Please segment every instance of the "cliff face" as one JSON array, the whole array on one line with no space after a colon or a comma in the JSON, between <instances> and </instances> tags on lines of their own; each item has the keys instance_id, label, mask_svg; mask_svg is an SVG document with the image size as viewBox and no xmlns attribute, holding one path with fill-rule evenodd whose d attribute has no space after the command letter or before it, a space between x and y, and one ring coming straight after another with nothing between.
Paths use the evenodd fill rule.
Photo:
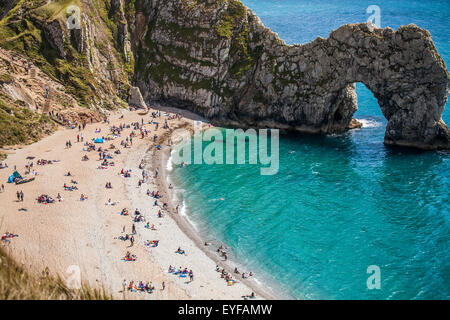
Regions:
<instances>
[{"instance_id":1,"label":"cliff face","mask_svg":"<svg viewBox=\"0 0 450 320\"><path fill-rule=\"evenodd\" d=\"M221 125L256 127L270 127L320 133L333 133L347 130L357 109L355 82L362 82L373 92L388 123L385 138L385 144L417 147L427 149L450 148L450 132L440 117L448 97L449 75L444 62L439 55L428 32L413 25L402 27L396 31L389 28L381 29L365 24L346 25L331 33L328 39L319 38L308 44L288 46L274 33L264 27L259 18L237 0L208 1L204 0L135 0L133 4L133 14L128 15L133 49L136 61L135 80L147 100L163 100L200 113Z\"/></svg>"},{"instance_id":2,"label":"cliff face","mask_svg":"<svg viewBox=\"0 0 450 320\"><path fill-rule=\"evenodd\" d=\"M66 0L10 0L0 6L0 13L4 16L0 23L0 46L5 49L26 55L36 65L53 79L63 84L67 92L73 96L81 106L103 113L107 110L125 106L130 86L129 81L134 69L133 57L128 39L128 30L124 13L124 9L120 0L100 0L96 1ZM68 9L72 6L79 7L79 11ZM56 106L50 106L50 111Z\"/></svg>"},{"instance_id":3,"label":"cliff face","mask_svg":"<svg viewBox=\"0 0 450 320\"><path fill-rule=\"evenodd\" d=\"M388 123L385 138L385 144L417 147L425 149L450 148L450 134L441 117L449 92L449 75L444 62L439 55L428 32L413 25L402 27L396 31L389 28L379 29L367 24L346 25L331 33L328 39L319 38L305 45L287 46L278 36L263 25L258 17L238 0L8 0L0 5L0 14L4 16L0 23L0 46L26 55L53 79L61 82L80 105L100 112L125 105L131 93L132 102L143 105L138 93L130 84L138 85L146 101L163 101L200 113L219 125L245 127L267 127L318 133L340 133L355 125L352 117L357 108L355 82L362 82L373 92ZM73 12L66 11L73 4L80 8L80 28L70 29L67 24Z\"/></svg>"}]
</instances>

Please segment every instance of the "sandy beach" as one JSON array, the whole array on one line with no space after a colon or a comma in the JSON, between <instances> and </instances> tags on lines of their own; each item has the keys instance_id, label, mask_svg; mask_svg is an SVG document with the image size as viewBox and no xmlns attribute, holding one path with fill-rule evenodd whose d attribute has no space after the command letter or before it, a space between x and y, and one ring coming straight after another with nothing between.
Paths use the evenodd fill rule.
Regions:
<instances>
[{"instance_id":1,"label":"sandy beach","mask_svg":"<svg viewBox=\"0 0 450 320\"><path fill-rule=\"evenodd\" d=\"M167 143L172 129L192 126L193 114L168 121L169 129L162 128L166 117L164 108L159 118L152 119L151 112L144 117L133 111L122 111L110 115L107 123L87 124L85 129L62 129L38 142L21 148L5 150L9 155L6 161L9 167L0 171L0 179L6 190L0 194L2 205L0 211L0 233L10 232L18 235L7 247L13 258L36 274L41 274L48 267L52 275L68 279L73 275L73 266L81 270L81 280L95 286L104 288L116 298L141 299L242 299L254 292L257 298L270 299L274 297L260 288L253 279L243 279L233 272L234 268L231 262L224 262L212 247L204 247L204 243L186 219L175 212L176 203L171 203L172 196L167 184L166 165L171 150ZM111 126L129 125L138 122L149 133L142 138L139 129L135 130L132 126L121 131L120 137L96 145L112 155L114 165L103 166L98 151L84 151L86 143L96 138L109 136ZM6 183L15 166L21 175L26 178L36 175L35 181L20 185ZM151 294L124 289L131 281L151 283L155 288ZM170 265L176 268L193 270L194 280L167 272ZM238 281L230 287L216 270L216 265L224 269ZM38 203L37 198L42 194L50 195L56 202L49 204ZM136 134L129 147L124 148L121 144L133 130ZM147 195L147 190L161 193L162 197L155 207L153 197ZM136 228L133 244L118 237L131 236L133 223ZM144 218L144 222L134 222L134 213L137 208ZM139 187L139 180L143 178L142 171L139 167L140 163L149 176ZM137 257L137 261L123 261L127 252ZM53 160L52 164L37 165L38 159ZM159 240L157 247L146 246L145 241ZM25 176L25 166L33 161L33 166L29 174ZM15 194L23 190L24 200L18 202ZM126 178L120 174L122 169L130 171L130 177ZM84 142L77 142L77 135L83 134ZM68 191L63 188L65 183L76 190ZM123 208L128 209L129 215L120 215ZM81 194L86 195L88 200L80 201ZM159 127L157 131L152 121L158 121ZM175 253L180 246L185 254ZM112 189L104 188L107 182L111 183ZM150 230L144 226L155 226L157 230ZM84 154L88 157L88 161L81 161ZM162 203L167 203L167 210L162 209ZM64 200L56 200L58 192ZM69 139L73 147L65 146ZM155 168L160 172L155 179ZM160 209L164 216L157 217ZM154 134L158 136L154 143ZM65 176L70 170L71 176Z\"/></svg>"}]
</instances>

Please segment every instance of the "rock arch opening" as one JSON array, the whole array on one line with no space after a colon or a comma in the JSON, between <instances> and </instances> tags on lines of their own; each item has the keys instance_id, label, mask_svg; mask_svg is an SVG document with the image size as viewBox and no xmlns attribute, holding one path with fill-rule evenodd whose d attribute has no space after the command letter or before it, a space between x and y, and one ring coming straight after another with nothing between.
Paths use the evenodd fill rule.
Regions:
<instances>
[{"instance_id":1,"label":"rock arch opening","mask_svg":"<svg viewBox=\"0 0 450 320\"><path fill-rule=\"evenodd\" d=\"M256 15L237 1L212 2L186 10L179 10L182 2L168 0L161 4L152 16L151 28L146 31L146 38L139 43L146 55L138 56L136 60L144 67L136 75L136 82L147 100L182 101L187 109L201 114L217 125L239 127L265 127L325 134L346 131L351 125L353 116L357 109L355 83L361 82L373 93L387 122L384 141L388 145L408 146L426 149L450 148L450 131L441 118L448 97L450 78L444 61L439 55L429 32L414 25L404 26L395 31L390 28L381 29L369 23L345 25L332 32L327 39L319 38L304 45L288 45L269 29L265 27ZM233 17L233 27L225 33L217 28L221 21L226 21ZM192 30L201 26L201 36L195 33L180 32L187 26ZM168 33L160 28L167 25L176 26ZM181 29L178 21L188 21Z\"/></svg>"},{"instance_id":2,"label":"rock arch opening","mask_svg":"<svg viewBox=\"0 0 450 320\"><path fill-rule=\"evenodd\" d=\"M371 91L362 83L356 83L357 107L357 111L353 114L353 118L359 123L362 124L362 129L373 128L379 128L385 130L387 123L386 119L382 112L377 100Z\"/></svg>"}]
</instances>

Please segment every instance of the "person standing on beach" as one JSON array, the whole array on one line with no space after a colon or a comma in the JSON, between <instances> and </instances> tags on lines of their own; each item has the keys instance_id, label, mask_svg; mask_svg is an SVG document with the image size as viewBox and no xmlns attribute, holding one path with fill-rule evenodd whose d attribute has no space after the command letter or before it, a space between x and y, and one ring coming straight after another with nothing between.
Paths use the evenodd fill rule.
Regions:
<instances>
[{"instance_id":1,"label":"person standing on beach","mask_svg":"<svg viewBox=\"0 0 450 320\"><path fill-rule=\"evenodd\" d=\"M24 195L23 191L20 191L20 201L23 202L24 196Z\"/></svg>"},{"instance_id":2,"label":"person standing on beach","mask_svg":"<svg viewBox=\"0 0 450 320\"><path fill-rule=\"evenodd\" d=\"M17 202L21 201L20 200L20 195L19 191L16 192Z\"/></svg>"},{"instance_id":3,"label":"person standing on beach","mask_svg":"<svg viewBox=\"0 0 450 320\"><path fill-rule=\"evenodd\" d=\"M134 236L131 236L130 239L130 246L131 248L134 244Z\"/></svg>"},{"instance_id":4,"label":"person standing on beach","mask_svg":"<svg viewBox=\"0 0 450 320\"><path fill-rule=\"evenodd\" d=\"M164 292L165 288L165 283L163 280L162 285L162 289Z\"/></svg>"},{"instance_id":5,"label":"person standing on beach","mask_svg":"<svg viewBox=\"0 0 450 320\"><path fill-rule=\"evenodd\" d=\"M136 230L135 225L134 223L132 226L132 233L135 234L136 234Z\"/></svg>"}]
</instances>

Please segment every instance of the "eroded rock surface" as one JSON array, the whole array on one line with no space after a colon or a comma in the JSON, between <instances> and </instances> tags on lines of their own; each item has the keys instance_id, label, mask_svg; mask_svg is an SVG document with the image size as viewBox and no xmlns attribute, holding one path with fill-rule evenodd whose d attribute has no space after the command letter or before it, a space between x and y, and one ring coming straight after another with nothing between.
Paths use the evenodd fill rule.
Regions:
<instances>
[{"instance_id":1,"label":"eroded rock surface","mask_svg":"<svg viewBox=\"0 0 450 320\"><path fill-rule=\"evenodd\" d=\"M390 145L411 146L426 149L450 148L450 132L441 117L449 92L449 75L444 62L438 53L429 32L414 25L403 26L396 31L389 28L380 29L370 24L345 25L332 32L328 39L319 38L305 45L287 46L278 36L263 25L259 18L237 0L212 1L200 0L150 0L137 2L134 15L128 15L133 50L136 58L135 80L147 100L165 100L201 114L221 125L245 127L270 127L316 133L340 133L355 125L351 118L358 107L354 84L361 81L373 92L388 123L384 142Z\"/></svg>"}]
</instances>

